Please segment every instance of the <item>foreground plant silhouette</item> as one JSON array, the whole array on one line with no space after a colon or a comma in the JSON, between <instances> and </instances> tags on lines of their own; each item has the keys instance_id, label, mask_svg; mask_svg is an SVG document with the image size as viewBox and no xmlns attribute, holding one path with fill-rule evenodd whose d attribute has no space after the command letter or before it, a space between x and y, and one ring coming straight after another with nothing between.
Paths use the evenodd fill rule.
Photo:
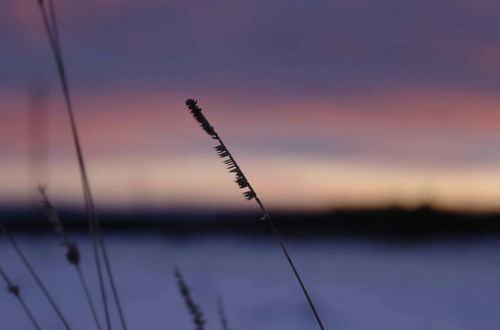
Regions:
<instances>
[{"instance_id":1,"label":"foreground plant silhouette","mask_svg":"<svg viewBox=\"0 0 500 330\"><path fill-rule=\"evenodd\" d=\"M1 266L0 267L0 276L4 281L7 286L7 291L13 295L19 302L22 308L35 329L37 330L41 330L41 328L38 322L33 315L30 308L29 308L21 294L19 286L15 285L10 279L5 272Z\"/></svg>"},{"instance_id":2,"label":"foreground plant silhouette","mask_svg":"<svg viewBox=\"0 0 500 330\"><path fill-rule=\"evenodd\" d=\"M107 295L104 281L104 271L108 274L107 275L122 328L127 330L127 325L115 281L101 228L100 222L95 207L92 193L85 164L83 152L77 128L76 120L73 108L69 85L63 58L62 49L60 42L58 25L56 12L53 0L37 0L45 29L56 65L59 78L69 119L72 137L77 157L82 186L92 245L102 302L105 316L106 326L108 330L112 329ZM101 257L104 267L103 271L101 263Z\"/></svg>"},{"instance_id":3,"label":"foreground plant silhouette","mask_svg":"<svg viewBox=\"0 0 500 330\"><path fill-rule=\"evenodd\" d=\"M222 328L222 330L230 330L227 319L226 315L223 301L222 297L218 297L217 304L218 302L218 312L220 321Z\"/></svg>"},{"instance_id":4,"label":"foreground plant silhouette","mask_svg":"<svg viewBox=\"0 0 500 330\"><path fill-rule=\"evenodd\" d=\"M0 221L0 229L4 237L13 249L17 255L29 272L33 278L37 285L43 293L49 304L55 312L66 330L72 330L66 318L63 314L61 310L46 286L37 272L20 247L17 242L14 238L7 230L4 224ZM18 296L19 291L18 287L12 285L10 281L5 275L6 274L2 271L3 277L4 275L4 280L8 283L10 292ZM34 321L34 317L30 316L30 320ZM26 314L28 311L26 308Z\"/></svg>"},{"instance_id":5,"label":"foreground plant silhouette","mask_svg":"<svg viewBox=\"0 0 500 330\"><path fill-rule=\"evenodd\" d=\"M255 200L259 207L262 213L261 219L268 223L278 242L303 292L310 307L321 330L324 330L324 326L312 300L294 263L289 254L282 237L276 228L269 214L258 196L234 158L214 128L209 122L204 115L201 108L197 106L197 101L193 99L188 99L185 103L193 116L199 123L206 133L219 143L215 148L218 155L223 158L229 172L234 173L236 179L235 180L240 189L246 189L243 194L247 200Z\"/></svg>"},{"instance_id":6,"label":"foreground plant silhouette","mask_svg":"<svg viewBox=\"0 0 500 330\"><path fill-rule=\"evenodd\" d=\"M204 326L206 322L203 317L203 314L200 308L194 301L192 297L191 292L184 279L179 269L177 267L174 272L175 278L176 278L179 290L180 293L192 318L192 321L196 329L197 330L205 330Z\"/></svg>"},{"instance_id":7,"label":"foreground plant silhouette","mask_svg":"<svg viewBox=\"0 0 500 330\"><path fill-rule=\"evenodd\" d=\"M98 330L102 329L100 324L95 305L91 296L84 273L83 273L80 262L80 255L78 247L75 242L71 241L58 214L58 213L50 201L45 186L39 186L39 191L42 198L42 203L47 217L55 230L61 236L61 246L66 247L66 260L72 265L76 271L88 305L92 314L96 326Z\"/></svg>"}]
</instances>

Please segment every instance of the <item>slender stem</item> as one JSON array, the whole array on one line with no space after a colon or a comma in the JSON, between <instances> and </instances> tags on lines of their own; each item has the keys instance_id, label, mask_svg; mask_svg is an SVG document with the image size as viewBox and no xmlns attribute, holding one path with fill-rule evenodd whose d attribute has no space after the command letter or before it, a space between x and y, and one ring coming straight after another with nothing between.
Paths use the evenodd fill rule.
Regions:
<instances>
[{"instance_id":1,"label":"slender stem","mask_svg":"<svg viewBox=\"0 0 500 330\"><path fill-rule=\"evenodd\" d=\"M118 313L123 330L127 330L127 325L120 301L117 288L115 282L114 277L109 259L105 245L105 243L100 232L99 226L99 222L96 222L98 227L99 237L102 253L108 277L110 283L113 296Z\"/></svg>"},{"instance_id":2,"label":"slender stem","mask_svg":"<svg viewBox=\"0 0 500 330\"><path fill-rule=\"evenodd\" d=\"M39 191L42 197L42 201L47 213L50 220L53 224L56 230L60 234L62 241L62 245L66 247L70 252L73 245L77 255L79 255L78 250L75 244L71 242L68 234L56 210L50 201L45 186L39 186ZM102 330L99 320L93 300L90 294L86 280L80 266L79 261L79 256L74 259L68 258L69 263L74 266L79 278L80 283L83 289L89 307L98 330Z\"/></svg>"},{"instance_id":3,"label":"slender stem","mask_svg":"<svg viewBox=\"0 0 500 330\"><path fill-rule=\"evenodd\" d=\"M114 299L123 329L126 330L127 326L116 286L100 225L95 209L89 181L85 165L82 148L80 142L69 90L58 34L57 19L54 4L49 0L50 12L50 21L48 18L43 3L39 2L47 32L52 45L52 49L56 63L60 80L69 117L73 140L77 155L82 184L83 191L88 217L89 226L92 238L96 263L96 267L98 271L101 292L106 318L107 327L111 330L111 323L101 267L97 250L99 248L103 259Z\"/></svg>"},{"instance_id":4,"label":"slender stem","mask_svg":"<svg viewBox=\"0 0 500 330\"><path fill-rule=\"evenodd\" d=\"M41 330L41 328L34 317L31 311L27 305L23 297L19 295L17 298L21 306L27 315L33 325L35 329L40 330Z\"/></svg>"},{"instance_id":5,"label":"slender stem","mask_svg":"<svg viewBox=\"0 0 500 330\"><path fill-rule=\"evenodd\" d=\"M278 241L281 248L290 266L291 267L296 278L299 283L302 290L308 302L318 324L321 330L325 329L323 325L320 317L314 304L296 267L289 254L284 242L283 238L277 230L273 222L269 216L267 220L270 227Z\"/></svg>"},{"instance_id":6,"label":"slender stem","mask_svg":"<svg viewBox=\"0 0 500 330\"><path fill-rule=\"evenodd\" d=\"M99 320L94 303L91 297L89 289L87 283L80 266L75 264L75 268L78 274L79 280L84 291L87 301L95 322L98 329L99 330L101 330L101 326Z\"/></svg>"},{"instance_id":7,"label":"slender stem","mask_svg":"<svg viewBox=\"0 0 500 330\"><path fill-rule=\"evenodd\" d=\"M89 195L87 189L87 178L86 171L83 160L83 156L77 130L77 128L68 87L62 59L62 52L56 40L55 30L57 29L55 22L55 15L51 21L43 4L39 1L39 7L41 12L44 25L55 60L63 92L67 110L69 117L72 136L77 155L78 162L80 171L83 190L84 199L89 226L89 230L91 238L95 263L105 317L108 330L112 330L110 316L102 269L100 257L99 256L98 243L95 225L89 201ZM52 12L54 13L53 6L52 4Z\"/></svg>"},{"instance_id":8,"label":"slender stem","mask_svg":"<svg viewBox=\"0 0 500 330\"><path fill-rule=\"evenodd\" d=\"M13 237L7 231L4 225L0 222L0 227L5 237L9 242L12 247L25 266L28 270L37 284L44 294L49 303L52 307L67 330L72 330L58 306L55 302L52 296L31 264L22 251Z\"/></svg>"},{"instance_id":9,"label":"slender stem","mask_svg":"<svg viewBox=\"0 0 500 330\"><path fill-rule=\"evenodd\" d=\"M39 324L32 313L30 309L24 300L19 291L19 288L14 285L9 278L1 266L0 268L0 275L3 279L7 285L8 289L16 298L19 302L22 308L32 324L36 330L41 330L41 328Z\"/></svg>"},{"instance_id":10,"label":"slender stem","mask_svg":"<svg viewBox=\"0 0 500 330\"><path fill-rule=\"evenodd\" d=\"M57 46L59 52L61 53L59 38L59 31L57 21L57 17L53 0L48 0L49 8L50 20L52 23L52 31L53 33L54 45Z\"/></svg>"},{"instance_id":11,"label":"slender stem","mask_svg":"<svg viewBox=\"0 0 500 330\"><path fill-rule=\"evenodd\" d=\"M229 330L228 322L226 317L223 300L222 297L218 297L218 308L219 316L221 324L222 330Z\"/></svg>"},{"instance_id":12,"label":"slender stem","mask_svg":"<svg viewBox=\"0 0 500 330\"><path fill-rule=\"evenodd\" d=\"M280 247L288 262L305 296L308 303L321 330L325 329L322 322L318 312L302 279L292 259L289 254L288 250L283 239L281 235L275 226L267 210L248 180L246 178L243 172L237 162L223 142L217 133L212 137L218 141L223 148L227 151L229 159L230 159L239 173L244 178L248 185L248 189L252 192L259 207L263 215L262 220L266 220L270 227L278 242Z\"/></svg>"}]
</instances>

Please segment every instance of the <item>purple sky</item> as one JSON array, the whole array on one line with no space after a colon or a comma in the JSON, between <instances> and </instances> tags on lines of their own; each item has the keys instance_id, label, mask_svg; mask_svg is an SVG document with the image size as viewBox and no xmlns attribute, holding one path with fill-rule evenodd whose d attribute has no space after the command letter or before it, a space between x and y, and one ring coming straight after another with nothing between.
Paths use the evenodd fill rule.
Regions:
<instances>
[{"instance_id":1,"label":"purple sky","mask_svg":"<svg viewBox=\"0 0 500 330\"><path fill-rule=\"evenodd\" d=\"M499 1L425 0L414 2L367 0L295 0L279 1L241 0L179 1L157 0L57 1L61 26L61 37L92 182L101 204L129 206L142 204L171 207L208 207L249 208L210 149L212 143L200 130L182 105L185 98L195 97L241 161L255 187L273 207L316 209L336 206L413 205L430 201L444 207L464 209L497 209L500 198L500 71L500 7ZM43 181L47 181L57 201L80 204L79 181L56 73L35 2L1 1L0 6L0 120L1 201L22 201L29 197L33 184L28 159L29 86L42 86L46 94L50 125L49 162Z\"/></svg>"}]
</instances>

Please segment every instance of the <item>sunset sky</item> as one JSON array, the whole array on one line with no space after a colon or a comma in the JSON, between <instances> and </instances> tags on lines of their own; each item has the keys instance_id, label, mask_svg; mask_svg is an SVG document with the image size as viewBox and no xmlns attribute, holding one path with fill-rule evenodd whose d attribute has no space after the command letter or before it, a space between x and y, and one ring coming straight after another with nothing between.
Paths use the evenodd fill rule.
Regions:
<instances>
[{"instance_id":1,"label":"sunset sky","mask_svg":"<svg viewBox=\"0 0 500 330\"><path fill-rule=\"evenodd\" d=\"M382 0L109 0L57 1L61 39L91 183L99 206L126 207L149 206L182 209L247 209L255 207L244 199L212 149L213 141L199 128L184 106L185 98L195 98L233 152L262 199L275 209L323 210L335 207L416 206L426 202L447 209L475 211L500 210L500 9L499 0L432 0L410 1ZM0 204L23 203L33 198L36 182L45 182L55 202L81 206L82 197L78 172L61 91L36 1L2 0L0 6ZM48 113L48 163L44 170L33 170L30 160L30 116L45 107Z\"/></svg>"}]
</instances>

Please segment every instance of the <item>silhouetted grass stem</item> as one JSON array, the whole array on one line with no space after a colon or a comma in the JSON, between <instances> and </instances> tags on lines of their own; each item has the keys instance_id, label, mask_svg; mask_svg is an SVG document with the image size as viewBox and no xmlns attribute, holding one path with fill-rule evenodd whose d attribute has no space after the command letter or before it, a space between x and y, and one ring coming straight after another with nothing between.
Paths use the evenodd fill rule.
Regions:
<instances>
[{"instance_id":1,"label":"silhouetted grass stem","mask_svg":"<svg viewBox=\"0 0 500 330\"><path fill-rule=\"evenodd\" d=\"M220 297L218 297L218 311L219 317L221 324L222 330L230 330L227 319L223 302L223 299Z\"/></svg>"},{"instance_id":2,"label":"silhouetted grass stem","mask_svg":"<svg viewBox=\"0 0 500 330\"><path fill-rule=\"evenodd\" d=\"M193 323L195 326L196 330L204 330L204 326L206 322L203 318L203 314L201 310L198 305L194 301L192 297L190 290L183 278L181 272L176 267L174 274L177 280L178 287L181 294L183 298L187 308L192 318Z\"/></svg>"},{"instance_id":3,"label":"silhouetted grass stem","mask_svg":"<svg viewBox=\"0 0 500 330\"><path fill-rule=\"evenodd\" d=\"M80 284L84 292L86 300L93 317L96 326L98 330L101 330L101 327L94 302L90 294L88 286L80 265L80 255L76 243L71 242L62 222L55 208L50 201L46 191L46 186L40 186L39 191L42 197L42 203L49 219L55 230L61 237L62 241L61 245L65 246L67 250L66 254L66 258L69 263L74 266L78 276Z\"/></svg>"},{"instance_id":4,"label":"silhouetted grass stem","mask_svg":"<svg viewBox=\"0 0 500 330\"><path fill-rule=\"evenodd\" d=\"M250 183L247 179L237 162L228 149L214 128L209 122L202 112L202 109L197 105L197 101L193 99L189 99L185 102L193 116L199 123L203 130L220 144L214 148L221 158L227 158L223 161L230 173L234 173L236 178L235 182L237 183L240 189L249 189L243 193L246 199L249 200L255 199L262 213L261 220L267 220L270 227L278 242L281 249L285 256L305 296L308 303L321 330L324 330L324 326L307 289L286 247L283 239L281 235L278 231L273 222L263 203L258 196Z\"/></svg>"},{"instance_id":5,"label":"silhouetted grass stem","mask_svg":"<svg viewBox=\"0 0 500 330\"><path fill-rule=\"evenodd\" d=\"M4 236L10 244L20 259L28 270L39 287L63 324L66 329L70 330L71 328L68 323L62 312L54 300L52 296L46 287L37 273L34 268L26 257L14 238L8 232L5 227L1 222L0 227L2 231Z\"/></svg>"},{"instance_id":6,"label":"silhouetted grass stem","mask_svg":"<svg viewBox=\"0 0 500 330\"><path fill-rule=\"evenodd\" d=\"M49 40L56 64L70 121L70 125L74 144L76 151L81 178L85 204L88 216L89 228L91 234L95 260L98 275L101 294L106 320L107 328L111 330L111 321L109 313L107 298L102 272L98 250L100 250L108 277L122 327L126 330L127 326L115 282L101 229L99 220L96 213L87 173L73 109L63 60L61 47L59 41L57 21L54 4L49 0L49 16L47 13L43 0L38 1L44 24Z\"/></svg>"},{"instance_id":7,"label":"silhouetted grass stem","mask_svg":"<svg viewBox=\"0 0 500 330\"><path fill-rule=\"evenodd\" d=\"M10 279L5 272L1 266L0 268L0 277L2 277L7 286L7 290L13 295L14 295L20 304L27 317L28 317L33 326L36 330L41 330L41 328L38 322L35 318L30 309L24 300L24 299L21 294L20 291L19 287L13 284Z\"/></svg>"}]
</instances>

